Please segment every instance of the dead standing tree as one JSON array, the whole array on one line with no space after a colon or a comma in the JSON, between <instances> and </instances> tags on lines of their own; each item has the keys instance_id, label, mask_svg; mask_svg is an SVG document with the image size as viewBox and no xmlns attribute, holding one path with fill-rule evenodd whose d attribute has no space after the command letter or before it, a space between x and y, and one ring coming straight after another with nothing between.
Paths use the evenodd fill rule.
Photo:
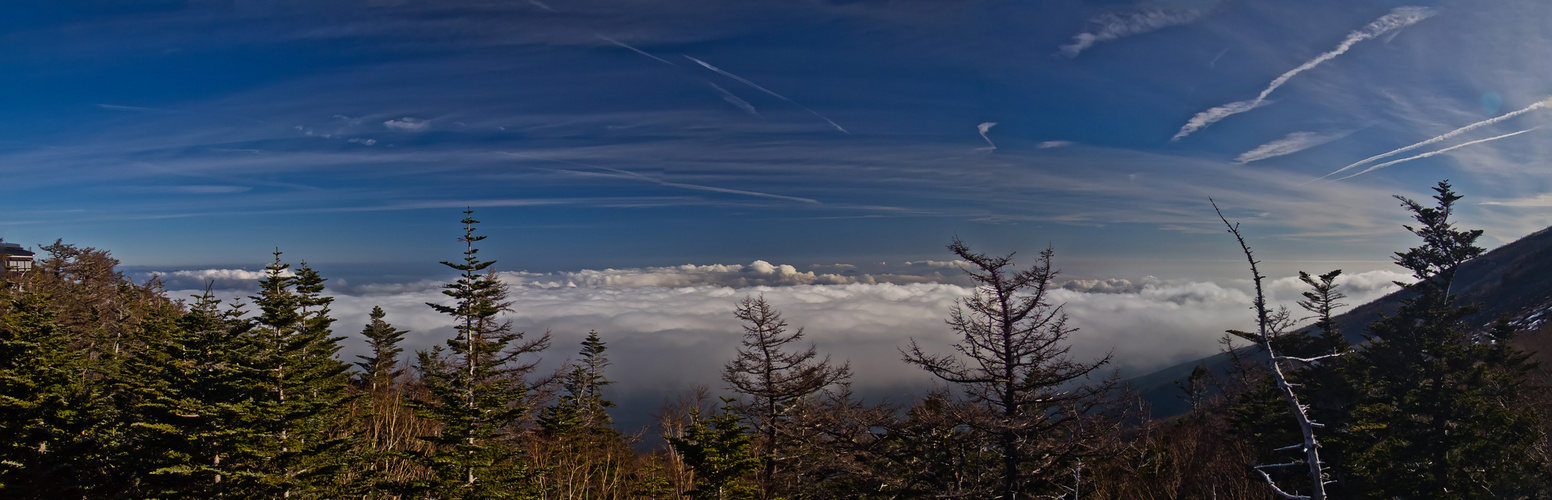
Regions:
<instances>
[{"instance_id":1,"label":"dead standing tree","mask_svg":"<svg viewBox=\"0 0 1552 500\"><path fill-rule=\"evenodd\" d=\"M1058 272L1051 267L1052 250L1046 249L1029 269L1013 271L1012 255L997 256L975 253L956 238L948 248L975 268L965 270L977 286L951 310L948 325L962 337L954 347L958 354L934 355L925 353L914 340L903 353L905 362L917 365L940 379L960 385L973 403L983 405L994 414L978 427L989 434L1001 456L1003 468L997 498L1012 500L1037 487L1036 481L1062 472L1083 455L1091 431L1085 420L1103 405L1114 381L1094 386L1077 384L1110 360L1110 356L1088 363L1071 360L1066 338L1077 329L1069 326L1061 305L1052 305L1048 295Z\"/></svg>"},{"instance_id":2,"label":"dead standing tree","mask_svg":"<svg viewBox=\"0 0 1552 500\"><path fill-rule=\"evenodd\" d=\"M772 490L786 490L794 485L778 485L779 463L786 459L784 438L788 435L789 411L793 406L830 386L846 382L850 376L849 364L832 365L828 356L821 358L812 343L805 349L790 345L801 341L804 335L803 328L787 333L788 324L762 295L758 297L745 297L736 307L734 316L743 321L744 336L735 358L724 366L723 379L733 391L746 397L738 401L739 410L751 419L753 426L762 439L759 449L760 454L770 456L760 472L761 498L773 497Z\"/></svg>"},{"instance_id":3,"label":"dead standing tree","mask_svg":"<svg viewBox=\"0 0 1552 500\"><path fill-rule=\"evenodd\" d=\"M1221 219L1238 242L1250 265L1256 292L1253 307L1257 314L1258 332L1252 335L1244 332L1231 332L1256 342L1267 356L1267 366L1274 378L1277 390L1289 404L1292 414L1299 426L1303 439L1302 443L1278 449L1279 451L1301 449L1305 455L1305 460L1274 464L1254 465L1255 470L1260 473L1275 493L1284 498L1295 499L1325 500L1325 481L1314 429L1322 425L1309 420L1307 405L1301 404L1279 363L1286 361L1308 363L1345 354L1344 352L1305 358L1277 355L1273 348L1273 340L1276 327L1287 322L1276 317L1269 312L1263 289L1263 278L1258 269L1258 261L1254 259L1252 252L1235 223L1229 223L1214 201L1210 200ZM1311 495L1296 495L1282 490L1272 479L1265 469L1280 467L1294 467L1307 464L1311 485Z\"/></svg>"}]
</instances>

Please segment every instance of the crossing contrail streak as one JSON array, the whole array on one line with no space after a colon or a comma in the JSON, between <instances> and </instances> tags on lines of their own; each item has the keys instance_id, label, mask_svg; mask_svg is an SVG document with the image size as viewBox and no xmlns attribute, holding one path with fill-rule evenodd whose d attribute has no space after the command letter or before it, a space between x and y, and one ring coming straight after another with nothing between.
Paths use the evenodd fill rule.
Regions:
<instances>
[{"instance_id":1,"label":"crossing contrail streak","mask_svg":"<svg viewBox=\"0 0 1552 500\"><path fill-rule=\"evenodd\" d=\"M1334 180L1343 180L1396 164L1437 155L1456 149L1477 144L1498 140L1534 131L1542 127L1533 127L1533 128L1510 133L1488 138L1476 140L1410 157L1374 165L1364 170Z\"/></svg>"},{"instance_id":2,"label":"crossing contrail streak","mask_svg":"<svg viewBox=\"0 0 1552 500\"><path fill-rule=\"evenodd\" d=\"M1341 168L1311 181L1324 179L1353 168L1378 160L1450 139L1464 133L1510 119L1537 109L1544 108L1551 98L1534 103L1522 109L1496 117L1471 124L1421 142L1385 153L1373 156Z\"/></svg>"},{"instance_id":3,"label":"crossing contrail streak","mask_svg":"<svg viewBox=\"0 0 1552 500\"><path fill-rule=\"evenodd\" d=\"M699 59L688 55L683 55L688 59L710 70L744 84L765 93L792 104L822 119L841 132L849 134L847 130L825 116L782 95L758 85L753 82L728 72Z\"/></svg>"},{"instance_id":4,"label":"crossing contrail streak","mask_svg":"<svg viewBox=\"0 0 1552 500\"><path fill-rule=\"evenodd\" d=\"M614 39L600 34L595 34L598 38L620 47L630 50L644 56L658 61L671 66L678 67L677 65L669 61Z\"/></svg>"}]
</instances>

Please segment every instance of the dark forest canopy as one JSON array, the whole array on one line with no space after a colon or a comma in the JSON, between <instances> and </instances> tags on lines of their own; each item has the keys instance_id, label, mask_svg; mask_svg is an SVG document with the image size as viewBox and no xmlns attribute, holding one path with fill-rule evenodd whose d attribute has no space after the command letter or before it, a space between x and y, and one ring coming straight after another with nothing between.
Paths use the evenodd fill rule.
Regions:
<instances>
[{"instance_id":1,"label":"dark forest canopy","mask_svg":"<svg viewBox=\"0 0 1552 500\"><path fill-rule=\"evenodd\" d=\"M428 305L444 315L454 334L433 348L406 354L392 309L375 308L366 325L338 325L331 315L328 280L303 262L292 268L279 250L253 294L241 301L168 297L157 282L131 283L107 251L57 242L42 248L33 270L0 275L0 496L14 498L470 498L732 499L737 498L1269 498L1310 494L1298 428L1279 390L1294 390L1318 436L1326 498L1541 498L1552 493L1547 372L1516 346L1534 345L1503 320L1484 329L1464 320L1485 307L1459 299L1455 271L1482 253L1474 231L1454 227L1449 216L1458 196L1442 182L1432 203L1401 199L1422 242L1394 258L1417 279L1395 310L1367 325L1340 325L1331 315L1341 297L1330 272L1310 273L1304 304L1321 319L1308 329L1296 329L1289 313L1268 312L1261 321L1288 385L1251 351L1228 351L1226 370L1196 370L1176 384L1189 413L1153 420L1141 398L1103 370L1109 359L1078 359L1068 354L1067 336L1075 327L1044 292L1055 283L1050 249L1030 262L976 252L956 239L948 249L967 262L976 291L944 314L959 343L940 353L909 343L893 355L945 382L941 389L900 404L861 400L848 389L849 368L804 341L800 318L785 318L762 297L750 295L727 312L745 323L744 340L722 377L665 402L646 431L617 428L611 415L609 331L591 332L580 345L552 345L547 332L516 332L502 316L510 306L494 262L480 259L479 221L466 211L458 258L442 263L460 274L442 288L449 302ZM573 360L556 373L542 373L535 363L549 355ZM338 355L347 341L371 348L353 364ZM1354 349L1340 332L1361 326L1366 344Z\"/></svg>"}]
</instances>

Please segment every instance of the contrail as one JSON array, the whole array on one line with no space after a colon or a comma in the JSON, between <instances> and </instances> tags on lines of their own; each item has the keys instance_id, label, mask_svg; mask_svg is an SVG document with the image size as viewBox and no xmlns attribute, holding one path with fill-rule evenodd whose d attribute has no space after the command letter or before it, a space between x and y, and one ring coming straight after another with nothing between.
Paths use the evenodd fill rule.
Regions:
<instances>
[{"instance_id":1,"label":"contrail","mask_svg":"<svg viewBox=\"0 0 1552 500\"><path fill-rule=\"evenodd\" d=\"M671 66L678 67L675 63L669 61L611 38L600 34L594 34L599 38L612 44L632 51Z\"/></svg>"},{"instance_id":2,"label":"contrail","mask_svg":"<svg viewBox=\"0 0 1552 500\"><path fill-rule=\"evenodd\" d=\"M812 204L824 204L814 199L768 193L666 181L627 170L585 164L573 161L547 158L508 152L499 152L499 154L521 158L567 164L605 171L615 175L584 172L566 171L579 174L603 176L638 180L668 187L715 192L794 201Z\"/></svg>"},{"instance_id":3,"label":"contrail","mask_svg":"<svg viewBox=\"0 0 1552 500\"><path fill-rule=\"evenodd\" d=\"M1363 174L1375 170L1396 164L1418 159L1424 158L1436 155L1460 148L1481 143L1493 141L1510 137L1534 131L1542 128L1538 126L1533 128L1488 138L1476 140L1410 157L1374 165L1364 170L1335 180L1343 180Z\"/></svg>"},{"instance_id":4,"label":"contrail","mask_svg":"<svg viewBox=\"0 0 1552 500\"><path fill-rule=\"evenodd\" d=\"M824 120L839 131L845 133L850 134L847 130L828 118L786 97L758 85L753 82L730 73L708 63L688 55L683 55L688 59L710 70L744 84L765 93L790 103Z\"/></svg>"},{"instance_id":5,"label":"contrail","mask_svg":"<svg viewBox=\"0 0 1552 500\"><path fill-rule=\"evenodd\" d=\"M748 102L734 95L725 89L709 81L705 82L712 87L716 92L720 94L725 101L742 109L753 116L760 116L756 109Z\"/></svg>"},{"instance_id":6,"label":"contrail","mask_svg":"<svg viewBox=\"0 0 1552 500\"><path fill-rule=\"evenodd\" d=\"M1352 32L1346 38L1337 48L1322 54L1273 80L1256 98L1248 101L1240 101L1213 108L1195 115L1172 137L1171 141L1176 141L1229 116L1251 110L1261 105L1272 92L1284 84L1294 76L1346 52L1358 42L1376 37L1414 24L1434 15L1434 10L1424 7L1400 7L1362 28Z\"/></svg>"},{"instance_id":7,"label":"contrail","mask_svg":"<svg viewBox=\"0 0 1552 500\"><path fill-rule=\"evenodd\" d=\"M1341 168L1311 181L1324 179L1353 168L1362 165L1384 158L1392 156L1446 140L1479 128L1497 123L1546 106L1552 98L1548 98L1516 111L1468 125L1427 140L1385 153L1373 156Z\"/></svg>"},{"instance_id":8,"label":"contrail","mask_svg":"<svg viewBox=\"0 0 1552 500\"><path fill-rule=\"evenodd\" d=\"M981 137L989 144L991 150L997 149L996 145L991 141L987 135L988 131L993 127L997 125L997 122L986 122L978 125L977 128Z\"/></svg>"}]
</instances>

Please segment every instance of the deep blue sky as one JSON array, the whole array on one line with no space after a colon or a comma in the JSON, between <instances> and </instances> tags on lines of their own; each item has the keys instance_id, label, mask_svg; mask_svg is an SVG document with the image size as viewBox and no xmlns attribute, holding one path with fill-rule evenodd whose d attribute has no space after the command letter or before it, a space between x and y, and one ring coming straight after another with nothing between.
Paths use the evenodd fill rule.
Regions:
<instances>
[{"instance_id":1,"label":"deep blue sky","mask_svg":"<svg viewBox=\"0 0 1552 500\"><path fill-rule=\"evenodd\" d=\"M954 234L992 252L1056 247L1058 263L1077 276L1186 276L1238 258L1206 201L1211 196L1248 230L1264 259L1294 268L1385 267L1388 253L1409 244L1393 194L1421 197L1435 181L1449 177L1468 198L1460 216L1495 245L1552 224L1552 176L1547 176L1548 130L1535 130L1393 165L1337 182L1308 182L1353 163L1531 106L1552 94L1552 5L1544 1L955 1L380 1L53 2L46 7L10 8L0 28L0 238L31 245L58 239L111 249L125 264L162 268L257 267L277 245L299 260L395 269L454 257L459 209L474 205L488 235L487 252L507 269L552 270L718 263L869 264L946 256L943 246ZM1552 111L1532 110L1343 172L1543 126ZM1197 113L1252 99L1292 71L1258 106L1185 135L1180 132Z\"/></svg>"}]
</instances>

